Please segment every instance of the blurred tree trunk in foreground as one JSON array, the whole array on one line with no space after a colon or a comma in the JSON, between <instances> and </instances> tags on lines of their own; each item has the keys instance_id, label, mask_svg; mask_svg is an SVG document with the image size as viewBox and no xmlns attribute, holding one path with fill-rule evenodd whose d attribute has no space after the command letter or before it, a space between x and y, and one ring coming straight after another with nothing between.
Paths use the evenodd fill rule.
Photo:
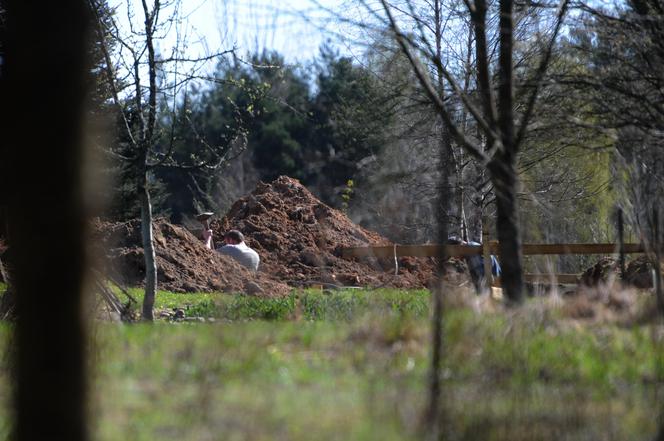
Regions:
<instances>
[{"instance_id":1,"label":"blurred tree trunk in foreground","mask_svg":"<svg viewBox=\"0 0 664 441\"><path fill-rule=\"evenodd\" d=\"M12 254L15 258L12 283L17 297L16 350L13 369L16 382L14 440L83 440L88 438L85 420L84 324L81 312L81 297L84 274L84 223L81 180L82 142L86 70L87 12L84 1L40 2L15 0L3 2L5 32L2 44L4 52L0 82L1 101L5 110L0 132L3 136L1 158L3 183L2 198L7 204Z\"/></svg>"}]
</instances>

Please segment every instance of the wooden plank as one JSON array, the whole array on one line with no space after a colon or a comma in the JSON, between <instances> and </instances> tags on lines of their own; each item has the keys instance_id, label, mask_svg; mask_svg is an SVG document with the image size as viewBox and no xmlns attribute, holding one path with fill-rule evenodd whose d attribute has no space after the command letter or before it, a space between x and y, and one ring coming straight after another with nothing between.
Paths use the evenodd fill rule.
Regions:
<instances>
[{"instance_id":1,"label":"wooden plank","mask_svg":"<svg viewBox=\"0 0 664 441\"><path fill-rule=\"evenodd\" d=\"M578 244L523 244L523 255L556 255L579 254L614 254L618 252L618 246L612 243L592 244L576 243ZM445 255L460 257L476 255L482 255L483 247L464 245L432 245L397 245L396 250L397 257L436 257L440 255L441 247L445 247ZM392 244L383 246L365 247L351 247L342 249L342 257L346 258L359 257L367 257L390 258L394 257L394 248ZM646 251L641 244L624 244L624 253L641 253ZM488 245L492 255L499 255L498 242L492 241Z\"/></svg>"},{"instance_id":2,"label":"wooden plank","mask_svg":"<svg viewBox=\"0 0 664 441\"><path fill-rule=\"evenodd\" d=\"M440 255L441 248L444 247L446 256L457 256L462 257L482 254L482 248L478 246L458 245L435 245L398 245L396 248L397 257L436 257ZM391 244L386 246L360 247L342 248L342 257L346 258L359 257L393 258L394 254L394 248Z\"/></svg>"}]
</instances>

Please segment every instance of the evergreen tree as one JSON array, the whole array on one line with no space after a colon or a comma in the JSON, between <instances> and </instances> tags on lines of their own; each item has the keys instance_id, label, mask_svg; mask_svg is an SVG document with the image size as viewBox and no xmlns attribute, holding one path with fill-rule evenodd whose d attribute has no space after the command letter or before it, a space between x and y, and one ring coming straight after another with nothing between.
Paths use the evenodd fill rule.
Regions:
<instances>
[{"instance_id":1,"label":"evergreen tree","mask_svg":"<svg viewBox=\"0 0 664 441\"><path fill-rule=\"evenodd\" d=\"M341 194L348 180L361 180L360 170L380 153L388 141L389 134L395 118L394 112L396 96L368 69L353 62L351 58L341 56L329 46L323 46L317 65L318 71L316 82L317 92L312 104L312 115L315 127L310 142L308 183L317 189L324 200L337 206L341 204Z\"/></svg>"}]
</instances>

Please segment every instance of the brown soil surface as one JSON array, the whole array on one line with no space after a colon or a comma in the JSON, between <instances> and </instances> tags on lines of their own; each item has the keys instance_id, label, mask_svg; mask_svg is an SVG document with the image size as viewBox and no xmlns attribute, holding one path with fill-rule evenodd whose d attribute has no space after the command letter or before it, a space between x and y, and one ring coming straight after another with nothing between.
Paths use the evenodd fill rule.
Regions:
<instances>
[{"instance_id":1,"label":"brown soil surface","mask_svg":"<svg viewBox=\"0 0 664 441\"><path fill-rule=\"evenodd\" d=\"M213 222L212 227L217 245L221 245L223 232L236 228L245 234L247 244L258 252L262 260L258 273L254 274L227 257L206 249L198 237L182 227L170 224L163 220L155 220L153 227L158 269L158 288L178 292L209 291L244 292L260 295L283 295L289 291L291 286L321 285L415 288L425 287L433 281L434 265L431 259L399 258L399 273L394 275L394 260L372 258L353 261L340 258L341 247L391 244L388 240L373 232L357 226L344 214L322 203L295 179L281 177L269 184L259 184L253 193L237 201L224 218ZM128 285L142 285L145 273L139 219L123 223L95 222L93 239L104 259L105 270ZM463 278L465 270L464 262L453 260L450 266L450 278Z\"/></svg>"},{"instance_id":2,"label":"brown soil surface","mask_svg":"<svg viewBox=\"0 0 664 441\"><path fill-rule=\"evenodd\" d=\"M616 278L620 278L619 268L615 259L611 257L604 257L583 272L580 279L580 284L587 286L595 286L599 284L608 282L611 277Z\"/></svg>"},{"instance_id":3,"label":"brown soil surface","mask_svg":"<svg viewBox=\"0 0 664 441\"><path fill-rule=\"evenodd\" d=\"M626 280L632 285L638 288L653 288L653 278L652 271L654 266L647 256L642 255L628 263L626 267Z\"/></svg>"},{"instance_id":4,"label":"brown soil surface","mask_svg":"<svg viewBox=\"0 0 664 441\"><path fill-rule=\"evenodd\" d=\"M236 292L245 292L258 295L275 296L285 295L291 289L285 284L279 282L260 272L255 274L240 265L230 258L205 248L202 241L184 228L161 220L156 220L153 224L155 249L158 269L158 288L176 292L206 292L213 291ZM143 284L145 270L143 249L141 245L140 224L139 219L127 222L115 223L97 221L94 226L92 236L100 254L105 256L102 260L102 265L107 272L128 285L134 286Z\"/></svg>"},{"instance_id":5,"label":"brown soil surface","mask_svg":"<svg viewBox=\"0 0 664 441\"><path fill-rule=\"evenodd\" d=\"M344 214L322 203L297 180L283 176L268 184L260 183L251 194L238 200L223 219L212 222L212 229L219 245L224 232L234 228L246 235L246 243L257 251L261 258L261 271L291 285L298 286L320 282L338 285L381 286L404 288L424 287L432 281L434 265L430 259L400 258L398 275L394 275L394 261L390 259L364 259L360 261L349 261L340 257L341 248L356 246L391 245L388 240L374 232L365 229L355 224Z\"/></svg>"},{"instance_id":6,"label":"brown soil surface","mask_svg":"<svg viewBox=\"0 0 664 441\"><path fill-rule=\"evenodd\" d=\"M607 283L611 277L617 280L621 280L620 270L618 261L612 257L603 257L595 265L585 270L581 277L581 284L587 286L594 286ZM653 287L652 273L653 265L647 256L641 255L626 263L624 284L638 288L645 289Z\"/></svg>"}]
</instances>

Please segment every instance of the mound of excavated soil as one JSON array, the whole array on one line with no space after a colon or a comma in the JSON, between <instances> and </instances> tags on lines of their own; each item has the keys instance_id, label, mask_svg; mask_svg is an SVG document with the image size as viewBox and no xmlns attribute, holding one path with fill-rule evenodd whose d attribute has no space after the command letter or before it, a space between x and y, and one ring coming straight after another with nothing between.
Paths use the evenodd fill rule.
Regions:
<instances>
[{"instance_id":1,"label":"mound of excavated soil","mask_svg":"<svg viewBox=\"0 0 664 441\"><path fill-rule=\"evenodd\" d=\"M254 274L228 257L207 249L200 240L184 228L159 219L153 222L154 240L158 271L158 288L176 292L216 291L233 292L247 292L251 294L270 296L285 295L291 289L286 285L275 280L263 273ZM102 264L107 272L128 285L134 286L143 284L145 274L144 253L141 245L140 224L139 219L127 222L115 223L97 221L93 227L92 237L98 251L103 257Z\"/></svg>"},{"instance_id":2,"label":"mound of excavated soil","mask_svg":"<svg viewBox=\"0 0 664 441\"><path fill-rule=\"evenodd\" d=\"M245 235L247 244L258 252L261 258L261 271L279 280L295 286L318 282L341 285L386 286L404 288L425 287L433 278L433 263L428 259L399 258L399 272L395 276L393 259L364 259L360 261L350 261L340 257L340 248L356 246L389 245L389 241L376 233L365 229L355 224L344 214L322 203L297 180L282 175L270 184L260 183L251 194L238 200L223 219L212 222L212 228L219 244L224 232L235 228Z\"/></svg>"},{"instance_id":3,"label":"mound of excavated soil","mask_svg":"<svg viewBox=\"0 0 664 441\"><path fill-rule=\"evenodd\" d=\"M654 267L648 256L642 255L631 260L626 263L624 283L637 288L653 288L653 281L652 272ZM621 276L618 261L612 257L604 257L595 264L582 273L581 280L582 284L588 286L595 286L602 283L607 283L611 277L619 281Z\"/></svg>"},{"instance_id":4,"label":"mound of excavated soil","mask_svg":"<svg viewBox=\"0 0 664 441\"><path fill-rule=\"evenodd\" d=\"M632 285L638 288L653 288L653 270L655 266L647 256L643 255L627 263L625 274L627 281Z\"/></svg>"},{"instance_id":5,"label":"mound of excavated soil","mask_svg":"<svg viewBox=\"0 0 664 441\"><path fill-rule=\"evenodd\" d=\"M603 257L593 265L585 270L582 274L580 278L581 285L590 286L595 286L601 283L606 283L611 278L620 278L619 268L614 258L610 257Z\"/></svg>"}]
</instances>

